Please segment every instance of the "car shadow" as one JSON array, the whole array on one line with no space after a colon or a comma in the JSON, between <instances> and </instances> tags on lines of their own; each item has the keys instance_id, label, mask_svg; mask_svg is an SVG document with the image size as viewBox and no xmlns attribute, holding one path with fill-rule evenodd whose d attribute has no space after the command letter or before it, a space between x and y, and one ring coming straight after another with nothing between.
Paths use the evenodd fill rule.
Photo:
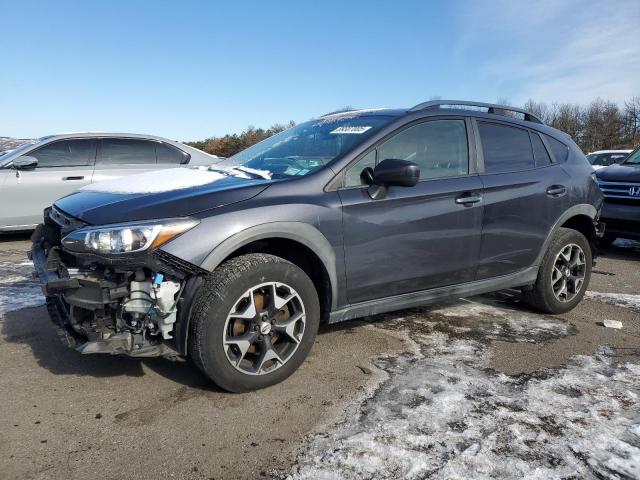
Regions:
<instances>
[{"instance_id":1,"label":"car shadow","mask_svg":"<svg viewBox=\"0 0 640 480\"><path fill-rule=\"evenodd\" d=\"M600 245L598 248L598 252L601 257L614 259L615 260L640 260L640 241L629 240L625 239L620 239L608 246L604 246Z\"/></svg>"},{"instance_id":2,"label":"car shadow","mask_svg":"<svg viewBox=\"0 0 640 480\"><path fill-rule=\"evenodd\" d=\"M83 355L64 345L59 339L53 326L50 322L44 307L34 307L6 313L1 318L3 341L11 343L25 345L29 347L38 365L55 375L74 375L101 378L125 376L132 377L145 377L147 368L157 374L183 386L211 391L221 391L188 361L178 361L174 362L160 358L136 359L123 356L113 356L101 354Z\"/></svg>"},{"instance_id":3,"label":"car shadow","mask_svg":"<svg viewBox=\"0 0 640 480\"><path fill-rule=\"evenodd\" d=\"M6 242L27 241L31 239L32 232L12 232L10 233L0 233L0 243Z\"/></svg>"}]
</instances>

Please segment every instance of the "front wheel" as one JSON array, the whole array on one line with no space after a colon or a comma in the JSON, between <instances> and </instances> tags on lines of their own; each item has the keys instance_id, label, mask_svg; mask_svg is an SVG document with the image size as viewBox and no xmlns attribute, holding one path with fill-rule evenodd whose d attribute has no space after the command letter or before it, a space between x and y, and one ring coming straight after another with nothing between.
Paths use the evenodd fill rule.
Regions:
<instances>
[{"instance_id":1,"label":"front wheel","mask_svg":"<svg viewBox=\"0 0 640 480\"><path fill-rule=\"evenodd\" d=\"M189 354L199 368L220 387L233 392L242 392L263 388L284 380L298 368L307 356L314 342L320 320L320 310L318 296L313 283L303 270L282 258L265 254L250 254L231 259L216 269L202 286L195 301L189 339Z\"/></svg>"},{"instance_id":2,"label":"front wheel","mask_svg":"<svg viewBox=\"0 0 640 480\"><path fill-rule=\"evenodd\" d=\"M582 299L589 283L592 269L592 256L590 244L582 234L574 229L560 228L547 250L540 266L536 282L531 289L523 291L523 300L531 306L545 313L557 314L566 312L574 308Z\"/></svg>"}]
</instances>

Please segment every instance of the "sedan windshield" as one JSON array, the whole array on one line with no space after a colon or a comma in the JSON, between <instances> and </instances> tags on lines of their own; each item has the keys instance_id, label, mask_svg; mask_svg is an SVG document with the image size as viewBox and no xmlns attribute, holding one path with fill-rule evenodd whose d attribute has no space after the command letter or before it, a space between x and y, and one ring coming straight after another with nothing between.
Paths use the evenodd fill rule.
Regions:
<instances>
[{"instance_id":1,"label":"sedan windshield","mask_svg":"<svg viewBox=\"0 0 640 480\"><path fill-rule=\"evenodd\" d=\"M273 136L215 165L215 167L240 167L267 172L271 178L287 178L297 176L303 176L316 171L370 137L394 118L390 116L365 116L361 114L344 113L324 117L304 123Z\"/></svg>"},{"instance_id":2,"label":"sedan windshield","mask_svg":"<svg viewBox=\"0 0 640 480\"><path fill-rule=\"evenodd\" d=\"M623 165L630 166L640 166L640 148L632 152L623 163Z\"/></svg>"}]
</instances>

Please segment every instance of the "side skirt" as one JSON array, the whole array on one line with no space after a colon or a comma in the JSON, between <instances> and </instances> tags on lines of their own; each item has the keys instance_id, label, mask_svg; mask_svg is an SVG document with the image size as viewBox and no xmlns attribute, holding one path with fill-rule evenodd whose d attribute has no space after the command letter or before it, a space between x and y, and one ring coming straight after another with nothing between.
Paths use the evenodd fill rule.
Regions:
<instances>
[{"instance_id":1,"label":"side skirt","mask_svg":"<svg viewBox=\"0 0 640 480\"><path fill-rule=\"evenodd\" d=\"M374 315L393 311L427 305L446 298L463 297L482 294L504 289L519 287L535 283L538 272L538 266L533 266L513 274L451 286L442 287L416 292L409 293L352 304L339 310L331 312L328 323L330 324L361 317Z\"/></svg>"}]
</instances>

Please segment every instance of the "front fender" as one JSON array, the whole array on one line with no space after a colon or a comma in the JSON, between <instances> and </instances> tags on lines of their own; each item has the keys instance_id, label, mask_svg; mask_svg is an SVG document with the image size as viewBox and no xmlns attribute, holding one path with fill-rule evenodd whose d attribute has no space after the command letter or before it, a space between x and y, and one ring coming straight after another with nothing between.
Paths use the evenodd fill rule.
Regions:
<instances>
[{"instance_id":1,"label":"front fender","mask_svg":"<svg viewBox=\"0 0 640 480\"><path fill-rule=\"evenodd\" d=\"M272 222L247 228L233 235L222 242L209 253L200 266L207 271L212 271L237 249L255 241L270 238L283 238L299 242L313 251L321 260L327 272L331 283L332 299L332 310L336 308L336 302L338 298L338 280L335 251L325 236L316 228L309 224L298 222Z\"/></svg>"}]
</instances>

